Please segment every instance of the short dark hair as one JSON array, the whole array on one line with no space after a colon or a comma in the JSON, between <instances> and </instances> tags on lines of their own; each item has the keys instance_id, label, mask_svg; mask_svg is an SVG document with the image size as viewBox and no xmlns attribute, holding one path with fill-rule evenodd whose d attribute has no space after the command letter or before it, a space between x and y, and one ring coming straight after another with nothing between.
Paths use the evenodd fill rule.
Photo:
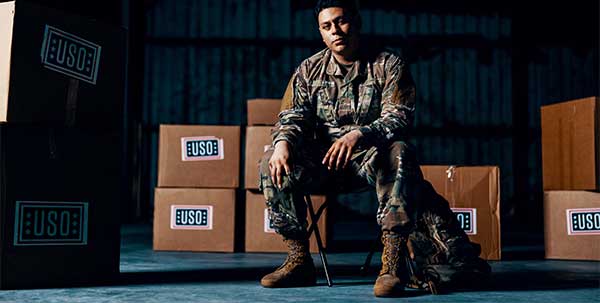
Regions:
<instances>
[{"instance_id":1,"label":"short dark hair","mask_svg":"<svg viewBox=\"0 0 600 303\"><path fill-rule=\"evenodd\" d=\"M334 7L339 7L343 8L347 12L349 12L352 17L358 16L359 14L358 9L358 5L357 0L317 0L317 3L315 7L314 12L315 20L319 21L318 20L318 16L321 11L327 8Z\"/></svg>"}]
</instances>

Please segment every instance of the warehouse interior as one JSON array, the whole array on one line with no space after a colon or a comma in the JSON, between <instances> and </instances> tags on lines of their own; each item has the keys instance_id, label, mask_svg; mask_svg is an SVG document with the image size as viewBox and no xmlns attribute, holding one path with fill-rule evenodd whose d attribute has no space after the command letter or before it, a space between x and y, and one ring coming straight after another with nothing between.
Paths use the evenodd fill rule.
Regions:
<instances>
[{"instance_id":1,"label":"warehouse interior","mask_svg":"<svg viewBox=\"0 0 600 303\"><path fill-rule=\"evenodd\" d=\"M334 286L329 288L315 239L310 243L319 278L316 288L263 289L257 281L284 261L285 249L263 223L264 198L258 187L258 163L273 127L282 97L293 72L303 60L324 48L313 14L314 0L157 0L131 1L17 0L0 2L0 9L16 2L9 21L1 20L13 47L0 54L7 56L5 87L0 84L0 101L9 105L0 130L1 191L0 302L204 302L329 301L361 302L373 300L372 287L381 266L376 192L338 193L312 199L317 209L326 203L319 225ZM449 201L461 220L488 220L467 232L482 248L482 256L493 267L491 280L478 289L461 289L437 297L423 290L408 291L408 302L558 301L593 302L600 300L600 232L596 226L582 234L557 224L575 208L600 217L600 72L599 49L600 7L595 1L553 5L543 1L359 1L363 35L402 55L408 62L417 88L417 108L409 136L426 179ZM13 237L31 201L78 202L90 200L82 209L88 219L83 242L46 246ZM87 80L60 70L61 75L36 73L42 40L26 39L38 33L50 40L52 33L71 37L76 30L85 42L99 60L99 72ZM177 234L172 222L173 200L220 200L226 207L203 236ZM181 173L181 151L170 150L185 137L225 137L224 165ZM51 69L52 59L42 54L43 71ZM370 251L375 251L370 267L361 270ZM51 22L69 27L52 32ZM39 23L46 32L32 28Z\"/></svg>"}]
</instances>

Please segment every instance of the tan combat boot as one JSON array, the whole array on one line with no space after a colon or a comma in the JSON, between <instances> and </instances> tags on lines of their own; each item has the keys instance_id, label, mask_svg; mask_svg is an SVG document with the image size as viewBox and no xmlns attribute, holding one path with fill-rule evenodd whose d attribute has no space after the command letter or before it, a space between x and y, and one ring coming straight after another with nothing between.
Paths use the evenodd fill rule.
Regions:
<instances>
[{"instance_id":1,"label":"tan combat boot","mask_svg":"<svg viewBox=\"0 0 600 303\"><path fill-rule=\"evenodd\" d=\"M406 270L405 255L407 239L396 233L384 231L381 239L384 247L382 254L382 267L374 286L374 295L377 297L396 297L404 295L404 289L407 282L406 276L407 276Z\"/></svg>"},{"instance_id":2,"label":"tan combat boot","mask_svg":"<svg viewBox=\"0 0 600 303\"><path fill-rule=\"evenodd\" d=\"M260 282L263 287L272 288L299 287L316 285L316 276L315 267L311 256L309 250L308 240L301 240L283 239L289 249L288 256L283 264L273 272L263 277Z\"/></svg>"}]
</instances>

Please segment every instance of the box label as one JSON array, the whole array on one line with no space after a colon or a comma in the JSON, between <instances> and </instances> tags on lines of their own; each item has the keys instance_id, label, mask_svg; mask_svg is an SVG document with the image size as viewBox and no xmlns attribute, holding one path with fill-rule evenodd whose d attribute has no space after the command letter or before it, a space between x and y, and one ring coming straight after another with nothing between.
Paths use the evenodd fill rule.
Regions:
<instances>
[{"instance_id":1,"label":"box label","mask_svg":"<svg viewBox=\"0 0 600 303\"><path fill-rule=\"evenodd\" d=\"M209 205L171 205L171 229L182 229L205 230L212 230L213 228L212 224L213 220L213 206Z\"/></svg>"},{"instance_id":2,"label":"box label","mask_svg":"<svg viewBox=\"0 0 600 303\"><path fill-rule=\"evenodd\" d=\"M276 233L272 221L270 220L268 208L265 208L264 211L264 232L267 233Z\"/></svg>"},{"instance_id":3,"label":"box label","mask_svg":"<svg viewBox=\"0 0 600 303\"><path fill-rule=\"evenodd\" d=\"M96 84L100 60L101 48L100 46L77 36L66 32L46 24L41 53L42 65L49 69L92 84Z\"/></svg>"},{"instance_id":4,"label":"box label","mask_svg":"<svg viewBox=\"0 0 600 303\"><path fill-rule=\"evenodd\" d=\"M568 235L600 235L600 208L582 208L578 209L566 209Z\"/></svg>"},{"instance_id":5,"label":"box label","mask_svg":"<svg viewBox=\"0 0 600 303\"><path fill-rule=\"evenodd\" d=\"M191 161L214 160L220 160L224 159L223 143L223 139L212 136L207 136L203 137L181 137L182 161Z\"/></svg>"},{"instance_id":6,"label":"box label","mask_svg":"<svg viewBox=\"0 0 600 303\"><path fill-rule=\"evenodd\" d=\"M476 208L451 208L455 215L461 227L467 235L476 235L477 231Z\"/></svg>"},{"instance_id":7,"label":"box label","mask_svg":"<svg viewBox=\"0 0 600 303\"><path fill-rule=\"evenodd\" d=\"M63 245L87 245L88 206L88 202L73 202L17 201L16 204L14 234L14 246Z\"/></svg>"}]
</instances>

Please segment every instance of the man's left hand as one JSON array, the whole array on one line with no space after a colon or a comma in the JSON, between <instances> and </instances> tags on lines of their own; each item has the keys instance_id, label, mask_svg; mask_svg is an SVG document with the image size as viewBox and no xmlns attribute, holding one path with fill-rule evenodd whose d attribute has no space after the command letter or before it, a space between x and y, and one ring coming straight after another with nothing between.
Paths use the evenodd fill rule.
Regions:
<instances>
[{"instance_id":1,"label":"man's left hand","mask_svg":"<svg viewBox=\"0 0 600 303\"><path fill-rule=\"evenodd\" d=\"M322 161L322 164L327 165L328 169L331 170L338 169L336 170L344 169L347 165L353 152L355 146L359 140L363 135L359 130L353 130L340 138L334 142L326 154Z\"/></svg>"}]
</instances>

